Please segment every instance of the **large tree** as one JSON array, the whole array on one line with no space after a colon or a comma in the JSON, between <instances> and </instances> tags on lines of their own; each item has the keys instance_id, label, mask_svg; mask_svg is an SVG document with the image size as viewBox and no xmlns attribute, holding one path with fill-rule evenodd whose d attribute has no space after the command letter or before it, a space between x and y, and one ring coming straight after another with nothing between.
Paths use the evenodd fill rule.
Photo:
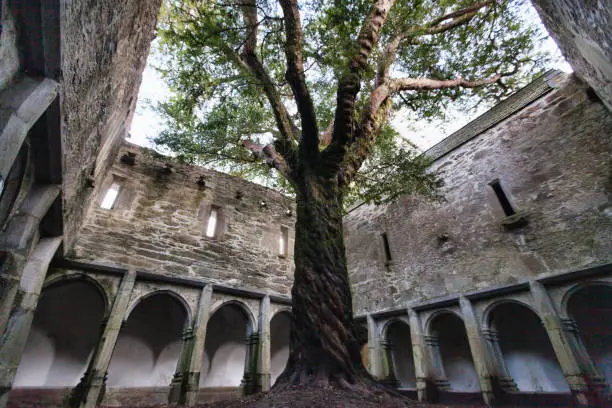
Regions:
<instances>
[{"instance_id":1,"label":"large tree","mask_svg":"<svg viewBox=\"0 0 612 408\"><path fill-rule=\"evenodd\" d=\"M212 164L250 176L260 176L273 168L280 186L293 192L297 203L295 250L295 278L292 290L293 311L290 360L279 384L331 383L344 386L370 380L361 363L352 312L352 303L343 238L343 197L348 194L382 203L408 191L430 192L440 183L436 176L426 171L428 162L406 144L402 145L388 123L391 112L403 108L425 118L441 114L450 102L462 104L502 98L541 68L545 59L536 50L537 30L524 22L525 7L512 1L436 0L312 0L300 2L296 0L171 0L166 5L160 25L162 70L173 92L172 98L158 107L168 125L156 141L177 153L181 159Z\"/></svg>"}]
</instances>

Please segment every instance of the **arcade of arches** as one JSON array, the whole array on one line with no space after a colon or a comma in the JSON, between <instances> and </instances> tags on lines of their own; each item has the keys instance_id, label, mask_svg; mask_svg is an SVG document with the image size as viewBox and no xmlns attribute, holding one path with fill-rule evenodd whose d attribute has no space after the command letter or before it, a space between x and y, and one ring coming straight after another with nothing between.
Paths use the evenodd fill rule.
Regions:
<instances>
[{"instance_id":1,"label":"arcade of arches","mask_svg":"<svg viewBox=\"0 0 612 408\"><path fill-rule=\"evenodd\" d=\"M573 329L565 332L570 354L578 356L581 365L587 365L593 382L604 385L610 381L612 354L609 340L612 335L612 282L602 280L587 284L569 282L564 286L542 291L535 284L528 293L518 293L515 298L490 298L473 302L463 299L455 307L447 305L421 310L396 311L396 317L371 316L375 332L368 332L364 325L362 357L372 375L408 394L422 395L427 387L435 387L440 395L483 395L484 400L495 397L487 394L490 378L497 377L508 396L537 395L555 396L561 401L569 401L578 386L572 373L568 373L565 351L554 345L556 337L550 325L543 324L543 315ZM274 383L285 367L289 351L290 313L280 310L271 314L268 297L260 299L259 322L270 322L265 329L255 320L252 307L239 298L223 301L202 320L181 295L181 287L173 291L156 290L138 298L124 313L108 365L107 387L112 398L117 398L117 390L166 388L168 393L181 377L195 345L202 344L198 386L201 394L220 389L262 389L266 382L262 375L269 376L268 387ZM43 290L15 381L15 389L54 388L72 388L85 378L101 348L101 334L113 319L107 299L113 299L94 280L77 278L52 282ZM560 311L552 319L537 299L543 296ZM199 323L206 322L204 342L193 341ZM469 321L475 319L481 333L475 339ZM266 329L270 333L268 345L257 334ZM201 297L199 307L210 305L210 295ZM486 360L485 378L482 374L482 359ZM262 321L262 313L272 317ZM122 296L118 290L114 303ZM262 374L262 367L268 367L268 372ZM262 357L269 362L262 365Z\"/></svg>"}]
</instances>

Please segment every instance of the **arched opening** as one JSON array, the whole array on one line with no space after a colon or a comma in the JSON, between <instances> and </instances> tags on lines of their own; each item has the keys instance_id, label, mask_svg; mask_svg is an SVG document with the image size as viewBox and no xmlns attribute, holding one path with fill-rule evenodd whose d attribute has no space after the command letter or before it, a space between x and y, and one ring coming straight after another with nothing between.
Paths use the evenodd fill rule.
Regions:
<instances>
[{"instance_id":1,"label":"arched opening","mask_svg":"<svg viewBox=\"0 0 612 408\"><path fill-rule=\"evenodd\" d=\"M200 382L200 387L239 387L243 378L248 351L246 339L250 331L250 319L242 307L231 302L220 307L211 317L208 321Z\"/></svg>"},{"instance_id":2,"label":"arched opening","mask_svg":"<svg viewBox=\"0 0 612 408\"><path fill-rule=\"evenodd\" d=\"M188 315L183 304L171 294L160 292L146 297L140 301L130 314L118 337L108 371L108 387L142 387L169 386L175 372L180 354L182 333L188 319Z\"/></svg>"},{"instance_id":3,"label":"arched opening","mask_svg":"<svg viewBox=\"0 0 612 408\"><path fill-rule=\"evenodd\" d=\"M606 383L612 384L612 287L601 285L592 285L580 289L570 297L567 306L568 315L576 322L582 342L587 351L599 374L604 377Z\"/></svg>"},{"instance_id":4,"label":"arched opening","mask_svg":"<svg viewBox=\"0 0 612 408\"><path fill-rule=\"evenodd\" d=\"M270 330L271 342L270 346L271 364L271 384L274 384L279 375L284 371L289 357L289 349L290 333L291 319L288 312L282 312L275 315L270 322Z\"/></svg>"},{"instance_id":5,"label":"arched opening","mask_svg":"<svg viewBox=\"0 0 612 408\"><path fill-rule=\"evenodd\" d=\"M392 365L395 377L400 388L412 389L416 388L416 377L412 349L412 345L410 331L410 327L405 323L396 319L388 325L386 339L392 346L391 350Z\"/></svg>"},{"instance_id":6,"label":"arched opening","mask_svg":"<svg viewBox=\"0 0 612 408\"><path fill-rule=\"evenodd\" d=\"M58 283L43 289L35 314L24 352L14 382L14 387L73 387L78 383L85 370L100 336L100 326L105 314L106 306L104 298L97 287L85 280L72 280L67 282Z\"/></svg>"},{"instance_id":7,"label":"arched opening","mask_svg":"<svg viewBox=\"0 0 612 408\"><path fill-rule=\"evenodd\" d=\"M443 313L434 318L430 326L430 330L432 334L437 340L443 375L452 391L471 392L478 392L480 388L477 372L474 367L465 329L462 319L452 313Z\"/></svg>"},{"instance_id":8,"label":"arched opening","mask_svg":"<svg viewBox=\"0 0 612 408\"><path fill-rule=\"evenodd\" d=\"M528 392L569 392L569 388L558 363L547 334L539 317L527 307L514 302L507 302L499 305L492 310L490 320L491 327L497 331L501 351L508 374L514 381L519 391Z\"/></svg>"}]
</instances>

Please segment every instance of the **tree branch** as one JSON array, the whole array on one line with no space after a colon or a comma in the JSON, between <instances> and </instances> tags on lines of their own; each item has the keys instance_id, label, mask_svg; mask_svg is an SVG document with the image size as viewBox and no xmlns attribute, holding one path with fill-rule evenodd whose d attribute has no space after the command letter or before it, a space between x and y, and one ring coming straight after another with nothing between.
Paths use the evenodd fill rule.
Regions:
<instances>
[{"instance_id":1,"label":"tree branch","mask_svg":"<svg viewBox=\"0 0 612 408\"><path fill-rule=\"evenodd\" d=\"M325 149L325 155L329 156L330 162L337 163L341 161L345 152L348 141L352 139L356 96L360 89L361 76L367 66L367 60L378 40L380 32L395 1L396 0L376 0L368 16L363 23L357 42L357 46L348 64L347 71L339 81L337 95L337 103L334 120L335 124L332 136L332 143Z\"/></svg>"},{"instance_id":2,"label":"tree branch","mask_svg":"<svg viewBox=\"0 0 612 408\"><path fill-rule=\"evenodd\" d=\"M485 1L477 3L473 5L460 10L455 11L439 17L431 21L428 25L429 27L433 27L447 20L462 16L469 13L476 12L482 8L488 5L494 4L494 1L490 0L489 1Z\"/></svg>"},{"instance_id":3,"label":"tree branch","mask_svg":"<svg viewBox=\"0 0 612 408\"><path fill-rule=\"evenodd\" d=\"M279 171L288 181L292 182L291 173L290 175L291 170L283 156L277 152L272 144L262 145L255 143L245 138L242 142L243 146L257 157L265 162L269 166Z\"/></svg>"},{"instance_id":4,"label":"tree branch","mask_svg":"<svg viewBox=\"0 0 612 408\"><path fill-rule=\"evenodd\" d=\"M281 99L280 95L268 73L256 54L257 38L257 10L255 0L245 0L241 5L243 12L243 20L248 27L247 32L247 37L244 43L242 52L239 57L239 61L244 65L243 67L262 84L265 93L272 108L274 115L281 137L279 140L281 146L280 153L286 157L294 149L291 145L291 140L297 140L297 132L294 124L288 112Z\"/></svg>"},{"instance_id":5,"label":"tree branch","mask_svg":"<svg viewBox=\"0 0 612 408\"><path fill-rule=\"evenodd\" d=\"M297 0L279 0L284 15L286 40L285 51L287 66L285 77L292 89L301 119L302 129L300 147L300 155L304 158L311 160L317 157L318 153L318 131L315 111L313 102L307 87L304 71L303 50L303 37Z\"/></svg>"},{"instance_id":6,"label":"tree branch","mask_svg":"<svg viewBox=\"0 0 612 408\"><path fill-rule=\"evenodd\" d=\"M474 88L494 83L498 81L502 76L502 74L497 74L492 77L485 79L470 81L460 77L453 80L437 80L426 78L405 78L391 79L389 82L389 94L393 94L401 91L412 90L431 90L453 88L459 87L468 88Z\"/></svg>"}]
</instances>

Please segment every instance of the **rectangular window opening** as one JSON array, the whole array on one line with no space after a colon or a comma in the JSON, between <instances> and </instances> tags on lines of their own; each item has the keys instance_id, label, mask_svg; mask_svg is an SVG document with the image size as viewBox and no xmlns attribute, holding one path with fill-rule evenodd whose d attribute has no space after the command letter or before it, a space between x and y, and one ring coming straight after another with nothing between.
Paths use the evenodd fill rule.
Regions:
<instances>
[{"instance_id":1,"label":"rectangular window opening","mask_svg":"<svg viewBox=\"0 0 612 408\"><path fill-rule=\"evenodd\" d=\"M218 219L218 209L214 207L212 207L209 215L207 228L206 231L206 236L212 238L216 236Z\"/></svg>"},{"instance_id":2,"label":"rectangular window opening","mask_svg":"<svg viewBox=\"0 0 612 408\"><path fill-rule=\"evenodd\" d=\"M281 225L281 229L279 239L279 255L284 257L287 256L288 250L288 228Z\"/></svg>"},{"instance_id":3,"label":"rectangular window opening","mask_svg":"<svg viewBox=\"0 0 612 408\"><path fill-rule=\"evenodd\" d=\"M390 248L388 237L386 233L382 233L381 236L383 243L384 250L385 254L385 258L386 262L388 262L392 261L391 253Z\"/></svg>"},{"instance_id":4,"label":"rectangular window opening","mask_svg":"<svg viewBox=\"0 0 612 408\"><path fill-rule=\"evenodd\" d=\"M100 207L104 209L112 209L115 203L120 191L121 185L115 181L109 188L106 193L101 203Z\"/></svg>"},{"instance_id":5,"label":"rectangular window opening","mask_svg":"<svg viewBox=\"0 0 612 408\"><path fill-rule=\"evenodd\" d=\"M506 216L513 216L516 212L513 207L505 193L500 183L499 178L489 183L489 184L493 190Z\"/></svg>"}]
</instances>

